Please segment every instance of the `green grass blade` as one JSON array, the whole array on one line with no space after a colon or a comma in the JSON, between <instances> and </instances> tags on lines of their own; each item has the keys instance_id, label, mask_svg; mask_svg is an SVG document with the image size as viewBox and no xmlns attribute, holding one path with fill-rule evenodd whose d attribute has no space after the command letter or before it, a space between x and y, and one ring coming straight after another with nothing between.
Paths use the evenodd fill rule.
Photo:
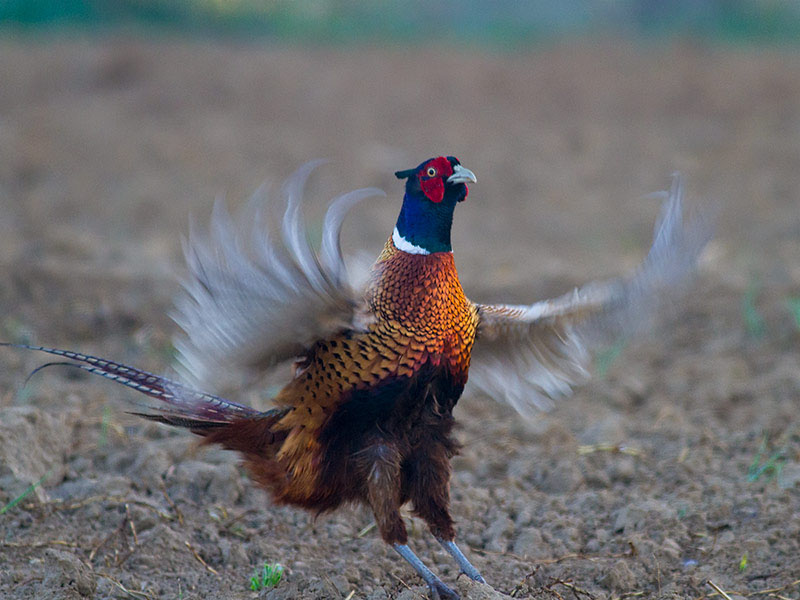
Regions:
<instances>
[{"instance_id":1,"label":"green grass blade","mask_svg":"<svg viewBox=\"0 0 800 600\"><path fill-rule=\"evenodd\" d=\"M798 330L800 330L800 297L788 297L787 300L787 305L794 319L795 325Z\"/></svg>"},{"instance_id":2,"label":"green grass blade","mask_svg":"<svg viewBox=\"0 0 800 600\"><path fill-rule=\"evenodd\" d=\"M28 496L35 491L36 488L40 486L45 479L51 475L53 470L51 469L37 481L32 484L20 495L12 500L0 509L0 515L4 514L8 511L12 509L21 502Z\"/></svg>"}]
</instances>

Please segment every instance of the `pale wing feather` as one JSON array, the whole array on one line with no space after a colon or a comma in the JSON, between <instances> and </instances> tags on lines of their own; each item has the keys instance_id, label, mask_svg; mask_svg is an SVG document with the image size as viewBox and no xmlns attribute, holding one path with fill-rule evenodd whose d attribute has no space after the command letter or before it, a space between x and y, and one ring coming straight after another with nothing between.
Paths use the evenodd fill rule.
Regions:
<instances>
[{"instance_id":1,"label":"pale wing feather","mask_svg":"<svg viewBox=\"0 0 800 600\"><path fill-rule=\"evenodd\" d=\"M236 219L232 217L221 201L215 203L208 234L193 228L184 247L189 275L183 283L184 292L177 298L173 318L184 331L176 340L178 371L182 379L205 389L218 389L228 383L300 354L316 340L353 325L356 313L362 308L362 297L350 284L339 243L340 232L346 213L357 202L371 196L384 195L379 189L362 189L340 196L332 201L324 220L320 253L311 245L302 212L302 193L304 184L311 171L320 163L306 164L291 176L277 199L265 190L255 196ZM271 214L282 204L286 206L277 235L270 227Z\"/></svg>"},{"instance_id":2,"label":"pale wing feather","mask_svg":"<svg viewBox=\"0 0 800 600\"><path fill-rule=\"evenodd\" d=\"M709 210L685 221L683 213L683 180L676 175L656 223L653 243L646 258L630 277L603 282L593 282L558 298L524 306L498 305L477 305L479 314L478 336L473 349L469 382L487 394L506 401L525 416L551 408L553 399L569 394L573 386L588 378L593 351L646 329L655 313L671 299L693 270L699 256L712 234L712 218Z\"/></svg>"}]
</instances>

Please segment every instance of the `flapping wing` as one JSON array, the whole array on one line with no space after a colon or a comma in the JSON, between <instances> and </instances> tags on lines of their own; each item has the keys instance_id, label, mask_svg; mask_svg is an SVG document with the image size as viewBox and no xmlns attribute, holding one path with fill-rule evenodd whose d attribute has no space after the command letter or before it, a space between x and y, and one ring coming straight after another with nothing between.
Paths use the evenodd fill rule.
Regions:
<instances>
[{"instance_id":1,"label":"flapping wing","mask_svg":"<svg viewBox=\"0 0 800 600\"><path fill-rule=\"evenodd\" d=\"M275 209L276 200L266 193L257 194L235 220L220 202L215 205L209 232L202 234L193 229L184 249L189 270L182 295L177 298L174 319L185 333L175 340L179 373L183 379L204 389L216 389L233 374L253 373L300 354L315 340L342 329L352 327L362 306L362 296L350 285L341 251L339 237L345 215L356 202L371 196L384 195L379 189L361 189L340 196L332 201L323 222L320 251L311 246L301 207L303 187L308 175L320 162L313 162L303 166L288 179L277 202L286 206L278 233L270 228L271 214Z\"/></svg>"},{"instance_id":2,"label":"flapping wing","mask_svg":"<svg viewBox=\"0 0 800 600\"><path fill-rule=\"evenodd\" d=\"M569 394L572 386L586 379L594 351L646 329L653 317L675 293L693 270L699 255L711 237L713 220L708 213L695 215L686 221L683 214L683 181L676 175L656 223L653 244L646 258L631 276L604 282L591 283L561 297L525 306L497 305L477 305L479 316L478 335L473 350L469 382L491 396L504 399L527 417L536 409L544 410L552 407L552 399Z\"/></svg>"}]
</instances>

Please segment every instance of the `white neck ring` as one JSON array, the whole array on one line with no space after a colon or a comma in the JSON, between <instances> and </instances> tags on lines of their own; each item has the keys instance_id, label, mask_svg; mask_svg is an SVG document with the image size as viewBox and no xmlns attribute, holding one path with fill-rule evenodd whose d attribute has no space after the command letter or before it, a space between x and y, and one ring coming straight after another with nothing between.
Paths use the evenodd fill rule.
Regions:
<instances>
[{"instance_id":1,"label":"white neck ring","mask_svg":"<svg viewBox=\"0 0 800 600\"><path fill-rule=\"evenodd\" d=\"M426 255L431 254L428 250L420 246L414 245L401 236L396 226L393 231L392 238L394 245L400 250L407 253L413 254Z\"/></svg>"}]
</instances>

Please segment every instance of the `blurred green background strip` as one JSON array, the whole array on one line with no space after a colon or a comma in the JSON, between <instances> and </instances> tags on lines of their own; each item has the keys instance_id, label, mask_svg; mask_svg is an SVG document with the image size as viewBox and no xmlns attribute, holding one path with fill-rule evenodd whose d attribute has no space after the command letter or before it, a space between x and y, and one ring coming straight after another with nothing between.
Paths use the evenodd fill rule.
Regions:
<instances>
[{"instance_id":1,"label":"blurred green background strip","mask_svg":"<svg viewBox=\"0 0 800 600\"><path fill-rule=\"evenodd\" d=\"M43 30L88 31L125 29L159 32L287 40L300 42L351 43L426 41L506 47L525 45L566 35L623 35L646 38L689 36L720 42L797 45L800 40L800 2L785 0L629 0L564 0L560 2L496 0L444 0L436 3L419 0L302 0L274 2L263 0L1 0L0 5L0 27L4 32L35 32Z\"/></svg>"}]
</instances>

